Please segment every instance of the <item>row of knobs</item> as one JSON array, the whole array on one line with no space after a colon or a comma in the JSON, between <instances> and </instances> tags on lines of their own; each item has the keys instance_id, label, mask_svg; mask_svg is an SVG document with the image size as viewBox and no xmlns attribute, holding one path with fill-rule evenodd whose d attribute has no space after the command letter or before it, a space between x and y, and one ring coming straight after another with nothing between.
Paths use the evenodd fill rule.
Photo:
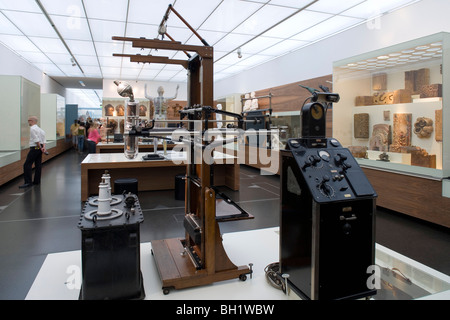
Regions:
<instances>
[{"instance_id":1,"label":"row of knobs","mask_svg":"<svg viewBox=\"0 0 450 320\"><path fill-rule=\"evenodd\" d=\"M326 173L321 180L317 180L318 184L317 185L318 189L326 196L331 197L334 193L334 189L330 186L328 182L332 179L334 181L341 181L345 178L344 174L340 173L335 175L331 178ZM320 156L316 155L310 155L306 159L302 168L304 170L309 167L316 167L323 160L329 163L329 157ZM352 167L351 165L346 162L347 158L348 157L344 154L339 153L334 156L334 161L337 167L341 167L344 172L348 169Z\"/></svg>"}]
</instances>

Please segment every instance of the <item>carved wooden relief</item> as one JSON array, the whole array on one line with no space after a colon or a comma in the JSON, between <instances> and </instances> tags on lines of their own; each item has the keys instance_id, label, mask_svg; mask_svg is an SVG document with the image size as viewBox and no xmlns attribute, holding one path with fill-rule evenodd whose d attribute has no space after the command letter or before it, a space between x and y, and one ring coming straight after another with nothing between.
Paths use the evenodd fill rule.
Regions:
<instances>
[{"instance_id":1,"label":"carved wooden relief","mask_svg":"<svg viewBox=\"0 0 450 320\"><path fill-rule=\"evenodd\" d=\"M349 151L350 151L355 158L368 158L368 154L367 153L368 147L364 146L348 146Z\"/></svg>"},{"instance_id":2,"label":"carved wooden relief","mask_svg":"<svg viewBox=\"0 0 450 320\"><path fill-rule=\"evenodd\" d=\"M362 113L358 114L354 114L354 137L357 138L364 139L368 139L369 137L369 114L367 113Z\"/></svg>"},{"instance_id":3,"label":"carved wooden relief","mask_svg":"<svg viewBox=\"0 0 450 320\"><path fill-rule=\"evenodd\" d=\"M377 124L372 127L374 128L373 129L372 136L369 143L370 147L368 148L371 150L386 152L389 148L391 133L391 126L387 124Z\"/></svg>"},{"instance_id":4,"label":"carved wooden relief","mask_svg":"<svg viewBox=\"0 0 450 320\"><path fill-rule=\"evenodd\" d=\"M429 138L431 135L433 131L433 120L429 118L424 117L420 117L415 121L414 126L414 130L413 132L420 138Z\"/></svg>"},{"instance_id":5,"label":"carved wooden relief","mask_svg":"<svg viewBox=\"0 0 450 320\"><path fill-rule=\"evenodd\" d=\"M395 146L410 146L411 144L412 119L412 114L406 113L395 113L393 119L393 139L392 144Z\"/></svg>"},{"instance_id":6,"label":"carved wooden relief","mask_svg":"<svg viewBox=\"0 0 450 320\"><path fill-rule=\"evenodd\" d=\"M146 106L141 104L139 107L139 116L141 117L145 117L147 113L147 109L148 109Z\"/></svg>"},{"instance_id":7,"label":"carved wooden relief","mask_svg":"<svg viewBox=\"0 0 450 320\"><path fill-rule=\"evenodd\" d=\"M374 100L373 96L357 96L355 99L355 106L369 106L374 104Z\"/></svg>"},{"instance_id":8,"label":"carved wooden relief","mask_svg":"<svg viewBox=\"0 0 450 320\"><path fill-rule=\"evenodd\" d=\"M124 116L124 108L126 108L122 105L118 105L117 107L116 105L116 109L115 107L117 114L117 116Z\"/></svg>"},{"instance_id":9,"label":"carved wooden relief","mask_svg":"<svg viewBox=\"0 0 450 320\"><path fill-rule=\"evenodd\" d=\"M442 142L443 140L442 119L442 109L435 111L435 140L439 142Z\"/></svg>"},{"instance_id":10,"label":"carved wooden relief","mask_svg":"<svg viewBox=\"0 0 450 320\"><path fill-rule=\"evenodd\" d=\"M105 116L113 116L114 112L114 107L110 104L108 104L104 107L105 111Z\"/></svg>"},{"instance_id":11,"label":"carved wooden relief","mask_svg":"<svg viewBox=\"0 0 450 320\"><path fill-rule=\"evenodd\" d=\"M420 98L441 97L442 97L442 84L434 84L430 85L425 85L421 87L420 96Z\"/></svg>"},{"instance_id":12,"label":"carved wooden relief","mask_svg":"<svg viewBox=\"0 0 450 320\"><path fill-rule=\"evenodd\" d=\"M411 154L411 165L416 166L418 166L430 168L436 168L436 155L432 155L428 154L426 150L416 146L410 146L408 147L403 147L403 148L402 152Z\"/></svg>"},{"instance_id":13,"label":"carved wooden relief","mask_svg":"<svg viewBox=\"0 0 450 320\"><path fill-rule=\"evenodd\" d=\"M393 99L393 103L395 104L404 103L412 103L412 96L411 98L412 92L409 90L405 89L402 89L394 91Z\"/></svg>"},{"instance_id":14,"label":"carved wooden relief","mask_svg":"<svg viewBox=\"0 0 450 320\"><path fill-rule=\"evenodd\" d=\"M375 93L373 97L373 104L378 105L389 104L393 104L393 99L394 93L392 92L382 92L378 93Z\"/></svg>"},{"instance_id":15,"label":"carved wooden relief","mask_svg":"<svg viewBox=\"0 0 450 320\"><path fill-rule=\"evenodd\" d=\"M372 76L372 89L375 91L382 91L387 90L387 74L385 73L377 73Z\"/></svg>"},{"instance_id":16,"label":"carved wooden relief","mask_svg":"<svg viewBox=\"0 0 450 320\"><path fill-rule=\"evenodd\" d=\"M426 68L418 70L414 70L405 72L405 88L406 90L410 90L413 94L420 94L420 92L423 86L431 84L430 83L430 70Z\"/></svg>"}]
</instances>

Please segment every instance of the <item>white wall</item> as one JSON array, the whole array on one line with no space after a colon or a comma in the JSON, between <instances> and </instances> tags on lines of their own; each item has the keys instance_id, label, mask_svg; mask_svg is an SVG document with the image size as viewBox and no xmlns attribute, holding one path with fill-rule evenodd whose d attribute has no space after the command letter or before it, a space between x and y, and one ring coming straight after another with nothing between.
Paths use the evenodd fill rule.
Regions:
<instances>
[{"instance_id":1,"label":"white wall","mask_svg":"<svg viewBox=\"0 0 450 320\"><path fill-rule=\"evenodd\" d=\"M65 89L60 85L52 79L46 75L40 70L27 62L8 48L0 43L0 75L8 75L21 76L37 84L41 87L41 93L55 93L60 95L65 96Z\"/></svg>"},{"instance_id":2,"label":"white wall","mask_svg":"<svg viewBox=\"0 0 450 320\"><path fill-rule=\"evenodd\" d=\"M242 93L274 87L286 84L331 74L333 62L367 52L372 51L443 31L450 32L450 20L448 16L450 9L450 0L423 0L419 2L384 16L374 23L363 24L354 28L264 64L243 72L235 76L215 82L215 88L214 95L215 99L234 93Z\"/></svg>"}]
</instances>

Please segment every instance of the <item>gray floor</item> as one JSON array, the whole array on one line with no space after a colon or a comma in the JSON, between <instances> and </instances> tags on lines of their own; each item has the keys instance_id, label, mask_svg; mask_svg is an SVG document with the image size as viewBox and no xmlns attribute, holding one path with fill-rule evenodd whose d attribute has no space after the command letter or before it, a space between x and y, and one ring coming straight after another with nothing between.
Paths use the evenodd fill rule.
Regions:
<instances>
[{"instance_id":1,"label":"gray floor","mask_svg":"<svg viewBox=\"0 0 450 320\"><path fill-rule=\"evenodd\" d=\"M80 200L80 166L83 156L74 151L70 150L44 164L41 185L24 190L18 188L23 182L20 177L0 187L0 300L24 299L36 276L47 254L81 249L81 234L77 226L82 207ZM450 234L449 229L434 225L399 214L378 208L376 241L382 245L446 274L450 274ZM261 176L258 170L241 165L240 191L234 192L227 188L220 189L243 208L253 215L256 219L221 223L221 232L223 233L274 227L279 226L279 176ZM163 239L184 236L183 219L184 211L184 201L174 200L174 191L156 191L154 192L140 192L139 197L145 220L141 227L141 242L147 242L154 239Z\"/></svg>"}]
</instances>

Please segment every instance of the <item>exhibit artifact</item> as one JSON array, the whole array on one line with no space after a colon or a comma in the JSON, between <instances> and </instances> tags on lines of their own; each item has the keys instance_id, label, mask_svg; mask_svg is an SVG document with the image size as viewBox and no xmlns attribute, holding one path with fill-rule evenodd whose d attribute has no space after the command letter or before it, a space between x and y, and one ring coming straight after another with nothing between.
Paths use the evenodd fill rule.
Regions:
<instances>
[{"instance_id":1,"label":"exhibit artifact","mask_svg":"<svg viewBox=\"0 0 450 320\"><path fill-rule=\"evenodd\" d=\"M135 101L132 87L128 83L120 81L114 81L114 83L117 87L117 91L119 95L123 97L128 98L126 105L126 109L123 129L124 139L124 152L125 156L129 159L133 159L137 157L138 153L138 137L130 135L129 132L138 125L139 119L138 106L139 102Z\"/></svg>"},{"instance_id":2,"label":"exhibit artifact","mask_svg":"<svg viewBox=\"0 0 450 320\"><path fill-rule=\"evenodd\" d=\"M370 118L368 113L362 113L358 114L354 114L354 136L355 138L368 139L369 137L369 120Z\"/></svg>"},{"instance_id":3,"label":"exhibit artifact","mask_svg":"<svg viewBox=\"0 0 450 320\"><path fill-rule=\"evenodd\" d=\"M330 102L339 102L339 95L330 93L313 91L312 102L302 106L302 138L289 139L285 150L281 150L281 182L280 269L279 273L280 279L283 275L290 288L305 299L319 300L338 299L356 299L373 296L376 292L376 288L367 285L368 275L367 271L375 262L375 202L377 194L348 149L344 148L335 138L325 138L326 117L325 112Z\"/></svg>"},{"instance_id":4,"label":"exhibit artifact","mask_svg":"<svg viewBox=\"0 0 450 320\"><path fill-rule=\"evenodd\" d=\"M150 100L153 104L154 108L153 107L154 112L150 118L157 120L163 120L167 119L167 115L168 103L176 98L178 94L179 85L177 85L175 95L172 97L164 97L164 88L160 85L157 90L159 96L153 97L148 94L147 88L147 84L145 84L145 97ZM163 122L157 124L157 126L167 127L167 123Z\"/></svg>"},{"instance_id":5,"label":"exhibit artifact","mask_svg":"<svg viewBox=\"0 0 450 320\"><path fill-rule=\"evenodd\" d=\"M213 108L213 49L179 14L170 4L160 26L165 25L170 13L175 13L200 40L204 45L194 45L182 44L172 39L165 28L160 28L162 35L166 36L172 41L154 39L119 37L113 37L112 40L132 42L132 47L182 51L186 53L188 60L178 60L160 56L142 55L112 54L115 56L130 57L131 62L174 64L182 65L188 72L188 102L186 107L180 111L179 125L188 124L184 128L190 132L174 141L182 144L186 147L189 161L186 167L185 192L185 214L184 219L185 237L151 241L153 258L156 263L164 293L168 294L172 288L179 289L200 286L234 278L244 280L247 274L252 272L248 265L237 266L229 258L224 248L218 222L224 220L219 216L217 201L220 195L214 185L214 164L202 156L204 150L211 151L217 146L236 141L236 137L241 132L237 130L232 131L233 125L228 124L227 139L213 141L205 136L214 125L213 113L218 113L233 118L235 128L242 128L244 121L241 115ZM136 136L165 138L171 128L159 128L155 125L168 120L152 119L150 127L133 126L128 134ZM225 217L224 221L254 218L229 199L225 203L233 206L238 212L234 215Z\"/></svg>"},{"instance_id":6,"label":"exhibit artifact","mask_svg":"<svg viewBox=\"0 0 450 320\"><path fill-rule=\"evenodd\" d=\"M81 232L82 285L79 298L85 300L143 299L145 294L140 266L140 225L144 220L137 196L129 192L117 195L111 195L110 177L106 171L99 186L99 195L88 199L83 208L78 226Z\"/></svg>"},{"instance_id":7,"label":"exhibit artifact","mask_svg":"<svg viewBox=\"0 0 450 320\"><path fill-rule=\"evenodd\" d=\"M419 117L414 124L414 130L413 132L420 138L426 138L430 137L433 131L433 120L429 118L423 117Z\"/></svg>"},{"instance_id":8,"label":"exhibit artifact","mask_svg":"<svg viewBox=\"0 0 450 320\"><path fill-rule=\"evenodd\" d=\"M373 150L385 152L389 151L389 146L391 142L391 126L387 124L377 124L373 126L373 128L372 137L370 138L369 149L369 150Z\"/></svg>"}]
</instances>

